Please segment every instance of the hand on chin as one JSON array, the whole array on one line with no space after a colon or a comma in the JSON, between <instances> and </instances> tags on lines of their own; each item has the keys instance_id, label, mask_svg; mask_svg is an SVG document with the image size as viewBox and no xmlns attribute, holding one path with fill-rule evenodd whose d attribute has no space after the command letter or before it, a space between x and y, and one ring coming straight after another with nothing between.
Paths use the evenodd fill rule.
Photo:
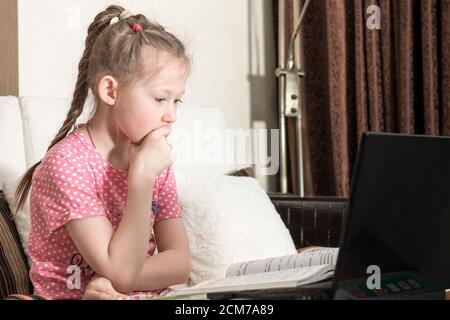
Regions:
<instances>
[{"instance_id":1,"label":"hand on chin","mask_svg":"<svg viewBox=\"0 0 450 320\"><path fill-rule=\"evenodd\" d=\"M131 142L136 145L140 145L150 133L154 131L154 129L151 130L147 133L143 135L140 139L134 141L132 140Z\"/></svg>"},{"instance_id":2,"label":"hand on chin","mask_svg":"<svg viewBox=\"0 0 450 320\"><path fill-rule=\"evenodd\" d=\"M151 130L146 134L139 140L135 142L136 141L132 141L133 144L139 145L143 142L146 137L154 131L160 128L165 127L163 126L159 126L161 127L154 128Z\"/></svg>"},{"instance_id":3,"label":"hand on chin","mask_svg":"<svg viewBox=\"0 0 450 320\"><path fill-rule=\"evenodd\" d=\"M142 143L146 136L146 135L139 140L135 142L136 141L132 141L132 144L139 145Z\"/></svg>"}]
</instances>

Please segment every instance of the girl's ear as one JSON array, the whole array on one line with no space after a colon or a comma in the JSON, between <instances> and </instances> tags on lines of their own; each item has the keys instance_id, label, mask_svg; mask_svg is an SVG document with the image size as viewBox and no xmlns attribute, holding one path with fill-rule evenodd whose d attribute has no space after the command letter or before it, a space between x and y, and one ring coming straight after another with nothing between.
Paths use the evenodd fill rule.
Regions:
<instances>
[{"instance_id":1,"label":"girl's ear","mask_svg":"<svg viewBox=\"0 0 450 320\"><path fill-rule=\"evenodd\" d=\"M99 80L98 87L98 95L101 100L106 104L112 106L116 103L117 97L117 95L118 83L114 77L107 75L103 77Z\"/></svg>"}]
</instances>

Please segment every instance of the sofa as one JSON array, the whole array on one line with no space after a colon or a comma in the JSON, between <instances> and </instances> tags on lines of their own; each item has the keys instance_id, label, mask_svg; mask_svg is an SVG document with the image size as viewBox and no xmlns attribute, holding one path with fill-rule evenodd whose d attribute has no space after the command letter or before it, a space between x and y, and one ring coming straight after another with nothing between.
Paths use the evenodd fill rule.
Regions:
<instances>
[{"instance_id":1,"label":"sofa","mask_svg":"<svg viewBox=\"0 0 450 320\"><path fill-rule=\"evenodd\" d=\"M220 134L227 130L222 111L215 108L184 107L179 110L178 119L170 139L174 150L179 156L174 165L184 222L186 226L193 263L190 284L194 284L220 276L226 266L239 261L289 254L305 246L338 246L347 199L326 197L304 198L289 194L266 193L253 176L252 163L229 163L216 156L218 151L225 153L232 152L234 147L226 144ZM0 300L16 293L15 297L42 298L33 295L33 288L28 276L30 262L27 251L27 234L29 230L29 213L27 208L20 213L12 212L14 205L12 195L18 179L27 169L43 157L49 144L64 119L70 104L70 98L29 97L0 97L0 278ZM86 121L90 116L91 106L88 101L78 123ZM181 156L190 152L190 158ZM203 157L196 157L200 152Z\"/></svg>"}]
</instances>

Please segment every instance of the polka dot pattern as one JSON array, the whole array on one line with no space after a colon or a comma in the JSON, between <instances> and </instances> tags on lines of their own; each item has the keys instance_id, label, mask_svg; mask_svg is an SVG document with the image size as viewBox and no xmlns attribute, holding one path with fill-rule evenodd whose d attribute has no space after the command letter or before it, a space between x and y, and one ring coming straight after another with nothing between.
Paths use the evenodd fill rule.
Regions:
<instances>
[{"instance_id":1,"label":"polka dot pattern","mask_svg":"<svg viewBox=\"0 0 450 320\"><path fill-rule=\"evenodd\" d=\"M106 216L115 231L121 220L126 201L128 188L128 172L114 167L90 144L77 125L69 135L48 151L42 162L36 169L33 175L30 197L31 227L28 247L32 265L29 273L36 294L58 299L81 299L87 283L95 273L85 262L77 250L64 225L69 221L75 219L86 219L96 216ZM156 222L181 216L173 167L160 173L155 182L153 193L152 208L148 208L152 227L148 251L149 255L154 255L157 248L153 233L153 227ZM81 274L80 289L69 289L67 284L74 272L67 272L69 266L75 263L80 266ZM158 295L162 290L145 292L133 293L133 297L137 296L141 297ZM80 259L73 259L79 255Z\"/></svg>"}]
</instances>

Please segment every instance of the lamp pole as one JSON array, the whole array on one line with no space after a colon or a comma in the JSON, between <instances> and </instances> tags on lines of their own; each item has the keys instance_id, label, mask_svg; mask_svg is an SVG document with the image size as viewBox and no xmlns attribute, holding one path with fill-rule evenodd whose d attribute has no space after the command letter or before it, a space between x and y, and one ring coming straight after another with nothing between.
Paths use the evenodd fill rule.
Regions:
<instances>
[{"instance_id":1,"label":"lamp pole","mask_svg":"<svg viewBox=\"0 0 450 320\"><path fill-rule=\"evenodd\" d=\"M310 0L306 0L301 12L295 29L290 39L288 49L287 62L286 59L286 43L285 39L286 33L286 28L285 24L286 18L286 0L279 0L278 4L279 24L278 28L279 40L279 62L279 66L276 70L275 74L278 79L279 95L279 117L280 139L280 188L282 193L287 193L288 188L287 179L287 141L286 118L296 118L297 157L299 191L299 196L304 197L304 180L303 157L302 115L302 100L300 82L305 75L304 71L300 67L295 65L295 41L298 35L304 16L309 4Z\"/></svg>"}]
</instances>

